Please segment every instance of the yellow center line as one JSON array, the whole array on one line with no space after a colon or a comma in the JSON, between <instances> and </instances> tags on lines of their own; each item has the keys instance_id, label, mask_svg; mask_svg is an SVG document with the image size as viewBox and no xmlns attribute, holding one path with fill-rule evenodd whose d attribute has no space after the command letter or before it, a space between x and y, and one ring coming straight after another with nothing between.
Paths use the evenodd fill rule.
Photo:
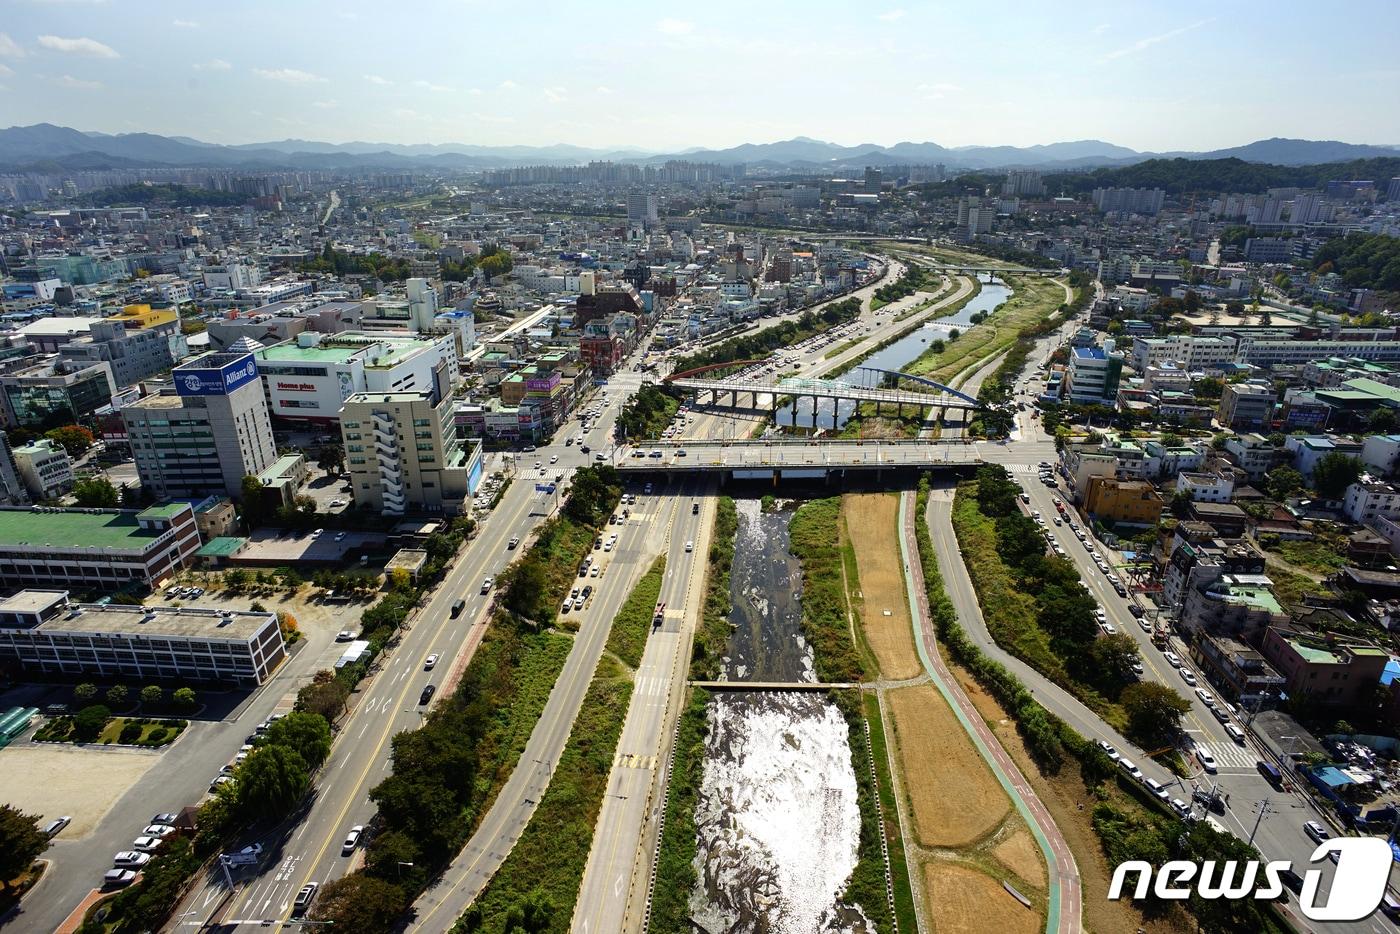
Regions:
<instances>
[{"instance_id":1,"label":"yellow center line","mask_svg":"<svg viewBox=\"0 0 1400 934\"><path fill-rule=\"evenodd\" d=\"M362 789L369 772L380 760L380 753L392 735L398 731L394 729L396 715L409 694L413 682L405 678L405 684L394 703L394 709L388 718L379 740L356 782L355 791ZM357 802L358 794L351 793L346 799L321 847L308 866L308 871L294 888L299 891L308 881L334 840L338 837L339 830L349 809ZM439 638L451 620L450 615L444 613L428 644ZM529 505L529 496L522 498L521 505L511 513L509 526L514 527L519 515ZM424 610L425 614L431 612L439 597L435 596ZM440 587L438 594L446 593L446 587ZM489 625L489 614L481 625Z\"/></svg>"},{"instance_id":2,"label":"yellow center line","mask_svg":"<svg viewBox=\"0 0 1400 934\"><path fill-rule=\"evenodd\" d=\"M480 863L490 853L490 847L482 847L481 852L463 871L460 877L464 880L472 874ZM420 918L416 919L414 923L415 927L422 928L430 918L434 916L446 901L439 901ZM523 794L515 794L512 799L508 809L514 811L523 801ZM500 804L500 797L488 812L488 817ZM500 794L504 795L509 787L509 777ZM679 501L673 509L672 521L674 521L674 510L678 507ZM548 787L547 785L544 793L547 793ZM478 827L478 832L482 829ZM470 843L471 836L468 840Z\"/></svg>"}]
</instances>

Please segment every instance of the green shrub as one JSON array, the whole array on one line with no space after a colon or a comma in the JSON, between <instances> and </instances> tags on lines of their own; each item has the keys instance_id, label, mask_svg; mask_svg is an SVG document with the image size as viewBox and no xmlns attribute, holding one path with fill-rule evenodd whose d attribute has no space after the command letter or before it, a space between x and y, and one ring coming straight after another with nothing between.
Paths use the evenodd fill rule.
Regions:
<instances>
[{"instance_id":1,"label":"green shrub","mask_svg":"<svg viewBox=\"0 0 1400 934\"><path fill-rule=\"evenodd\" d=\"M136 743L140 738L143 731L143 726L135 722L128 722L121 728L118 738L119 743L128 745Z\"/></svg>"}]
</instances>

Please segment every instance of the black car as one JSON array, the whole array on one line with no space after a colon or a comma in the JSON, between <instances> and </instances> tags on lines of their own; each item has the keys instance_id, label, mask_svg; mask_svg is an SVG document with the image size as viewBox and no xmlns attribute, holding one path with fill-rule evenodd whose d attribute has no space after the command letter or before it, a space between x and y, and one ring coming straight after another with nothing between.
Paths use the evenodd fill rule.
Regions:
<instances>
[{"instance_id":1,"label":"black car","mask_svg":"<svg viewBox=\"0 0 1400 934\"><path fill-rule=\"evenodd\" d=\"M1281 882L1296 893L1300 893L1302 888L1303 882L1302 878L1294 871L1290 868L1286 868L1280 871L1279 876Z\"/></svg>"},{"instance_id":2,"label":"black car","mask_svg":"<svg viewBox=\"0 0 1400 934\"><path fill-rule=\"evenodd\" d=\"M419 705L425 705L431 700L435 693L435 685L431 684L425 686L420 694Z\"/></svg>"}]
</instances>

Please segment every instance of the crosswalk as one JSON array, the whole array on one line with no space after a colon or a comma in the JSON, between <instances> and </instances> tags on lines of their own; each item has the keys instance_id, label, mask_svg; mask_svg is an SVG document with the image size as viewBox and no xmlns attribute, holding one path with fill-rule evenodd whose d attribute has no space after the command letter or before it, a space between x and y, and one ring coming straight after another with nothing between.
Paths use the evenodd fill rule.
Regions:
<instances>
[{"instance_id":1,"label":"crosswalk","mask_svg":"<svg viewBox=\"0 0 1400 934\"><path fill-rule=\"evenodd\" d=\"M1196 739L1197 744L1205 747L1215 759L1220 769L1254 770L1259 758L1250 750L1231 741L1203 741Z\"/></svg>"}]
</instances>

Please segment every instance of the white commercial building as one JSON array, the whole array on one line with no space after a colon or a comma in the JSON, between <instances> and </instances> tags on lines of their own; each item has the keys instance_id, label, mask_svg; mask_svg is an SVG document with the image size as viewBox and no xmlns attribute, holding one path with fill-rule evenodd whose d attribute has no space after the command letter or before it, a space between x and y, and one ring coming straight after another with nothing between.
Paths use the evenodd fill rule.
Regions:
<instances>
[{"instance_id":1,"label":"white commercial building","mask_svg":"<svg viewBox=\"0 0 1400 934\"><path fill-rule=\"evenodd\" d=\"M1389 483L1375 480L1368 475L1347 487L1344 498L1344 512L1355 523L1365 523L1378 517L1393 518L1400 514L1400 489Z\"/></svg>"},{"instance_id":2,"label":"white commercial building","mask_svg":"<svg viewBox=\"0 0 1400 934\"><path fill-rule=\"evenodd\" d=\"M1132 348L1132 360L1134 369L1139 373L1145 373L1149 367L1157 367L1173 362L1180 364L1181 368L1189 372L1217 369L1233 360L1236 352L1236 343L1233 339L1224 337L1185 335L1174 335L1165 337L1134 337Z\"/></svg>"},{"instance_id":3,"label":"white commercial building","mask_svg":"<svg viewBox=\"0 0 1400 934\"><path fill-rule=\"evenodd\" d=\"M1387 477L1393 476L1400 465L1400 435L1393 434L1389 435L1373 435L1366 438L1363 442L1361 456L1362 461L1371 471L1380 476Z\"/></svg>"},{"instance_id":4,"label":"white commercial building","mask_svg":"<svg viewBox=\"0 0 1400 934\"><path fill-rule=\"evenodd\" d=\"M329 336L305 331L294 340L254 351L270 411L276 417L332 425L338 423L340 410L349 396L361 392L405 392L426 391L432 388L434 370L440 362L445 362L454 376L458 368L457 343L453 333L437 336L382 332L370 334L349 331Z\"/></svg>"},{"instance_id":5,"label":"white commercial building","mask_svg":"<svg viewBox=\"0 0 1400 934\"><path fill-rule=\"evenodd\" d=\"M18 471L30 495L37 500L54 499L73 489L75 477L71 461L65 449L55 441L46 438L12 449Z\"/></svg>"},{"instance_id":6,"label":"white commercial building","mask_svg":"<svg viewBox=\"0 0 1400 934\"><path fill-rule=\"evenodd\" d=\"M151 395L121 409L142 485L160 498L203 495L219 492L240 499L243 477L261 473L277 459L269 414L254 357L249 353L215 352L198 357L172 371L175 394Z\"/></svg>"}]
</instances>

